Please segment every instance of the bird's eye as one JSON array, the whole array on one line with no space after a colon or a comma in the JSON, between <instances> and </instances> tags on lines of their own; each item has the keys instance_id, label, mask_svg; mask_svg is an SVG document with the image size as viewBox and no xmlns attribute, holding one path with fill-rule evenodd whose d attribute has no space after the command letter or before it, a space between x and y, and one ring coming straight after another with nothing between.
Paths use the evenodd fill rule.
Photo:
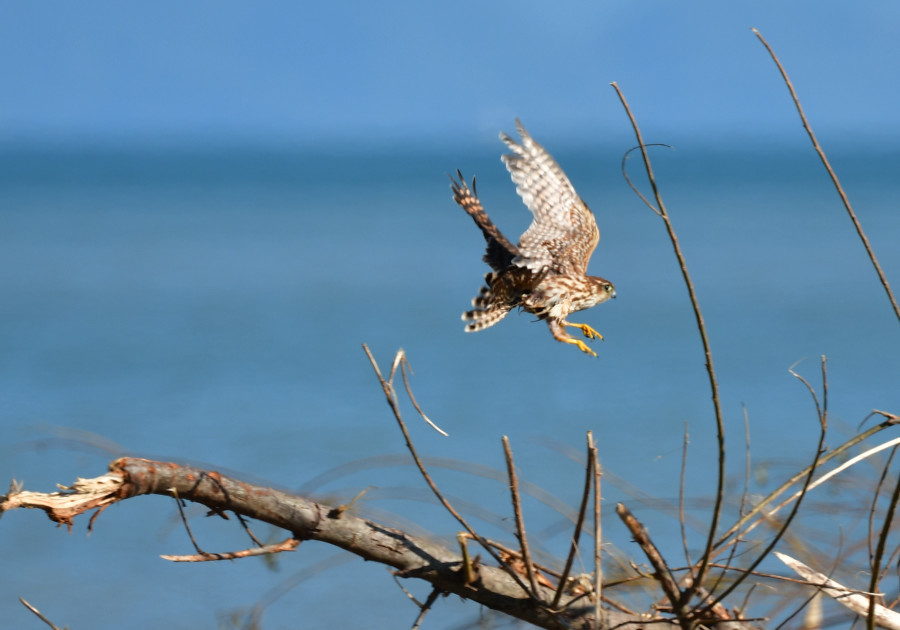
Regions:
<instances>
[{"instance_id":1,"label":"bird's eye","mask_svg":"<svg viewBox=\"0 0 900 630\"><path fill-rule=\"evenodd\" d=\"M607 292L611 292L612 290L612 285L608 283L607 283L603 285L604 290Z\"/></svg>"}]
</instances>

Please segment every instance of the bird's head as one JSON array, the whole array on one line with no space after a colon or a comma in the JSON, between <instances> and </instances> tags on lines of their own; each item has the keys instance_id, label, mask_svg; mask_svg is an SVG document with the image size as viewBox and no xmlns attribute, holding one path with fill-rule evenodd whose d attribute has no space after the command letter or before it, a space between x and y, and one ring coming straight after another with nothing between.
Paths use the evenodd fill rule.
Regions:
<instances>
[{"instance_id":1,"label":"bird's head","mask_svg":"<svg viewBox=\"0 0 900 630\"><path fill-rule=\"evenodd\" d=\"M590 277L593 287L594 292L598 295L599 299L597 301L598 304L611 298L616 298L616 293L614 285L609 281L600 277Z\"/></svg>"},{"instance_id":2,"label":"bird's head","mask_svg":"<svg viewBox=\"0 0 900 630\"><path fill-rule=\"evenodd\" d=\"M583 292L579 299L573 300L572 307L572 311L586 309L616 297L615 289L612 283L605 279L600 277L587 276L587 290Z\"/></svg>"}]
</instances>

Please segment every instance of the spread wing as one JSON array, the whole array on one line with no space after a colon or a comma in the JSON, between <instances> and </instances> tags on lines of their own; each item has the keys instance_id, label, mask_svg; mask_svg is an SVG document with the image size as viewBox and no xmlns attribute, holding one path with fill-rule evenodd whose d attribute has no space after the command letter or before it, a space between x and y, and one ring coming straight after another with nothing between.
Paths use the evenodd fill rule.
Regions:
<instances>
[{"instance_id":1,"label":"spread wing","mask_svg":"<svg viewBox=\"0 0 900 630\"><path fill-rule=\"evenodd\" d=\"M532 138L517 118L516 124L521 140L520 144L503 132L499 136L512 152L501 157L510 173L518 194L534 216L533 221L521 237L518 246L519 254L512 263L538 273L545 267L556 273L585 275L589 259L599 240L600 234L593 214L577 193L566 175L547 151Z\"/></svg>"},{"instance_id":2,"label":"spread wing","mask_svg":"<svg viewBox=\"0 0 900 630\"><path fill-rule=\"evenodd\" d=\"M474 176L473 178L471 190L460 172L457 169L458 181L450 176L454 201L459 205L470 215L482 232L486 242L486 254L482 259L496 271L500 271L507 268L515 257L519 254L518 250L497 228L486 213L477 195Z\"/></svg>"}]
</instances>

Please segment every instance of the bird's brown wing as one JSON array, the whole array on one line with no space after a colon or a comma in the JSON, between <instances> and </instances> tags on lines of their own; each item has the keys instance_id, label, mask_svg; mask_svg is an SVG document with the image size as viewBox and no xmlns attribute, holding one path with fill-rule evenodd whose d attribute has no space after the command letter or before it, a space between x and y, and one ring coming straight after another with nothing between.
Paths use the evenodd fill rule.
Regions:
<instances>
[{"instance_id":1,"label":"bird's brown wing","mask_svg":"<svg viewBox=\"0 0 900 630\"><path fill-rule=\"evenodd\" d=\"M534 216L533 221L518 243L519 254L512 263L536 272L546 268L558 273L586 275L588 262L599 240L600 234L593 214L576 192L567 176L547 151L532 138L517 118L516 124L521 144L502 132L499 136L512 152L501 157L510 173L518 194Z\"/></svg>"},{"instance_id":2,"label":"bird's brown wing","mask_svg":"<svg viewBox=\"0 0 900 630\"><path fill-rule=\"evenodd\" d=\"M457 169L458 181L450 176L454 201L462 207L472 218L482 232L486 242L486 253L483 259L488 264L497 272L507 268L515 257L519 255L519 251L499 230L493 223L484 210L482 204L477 196L474 177L473 176L471 190L460 172Z\"/></svg>"}]
</instances>

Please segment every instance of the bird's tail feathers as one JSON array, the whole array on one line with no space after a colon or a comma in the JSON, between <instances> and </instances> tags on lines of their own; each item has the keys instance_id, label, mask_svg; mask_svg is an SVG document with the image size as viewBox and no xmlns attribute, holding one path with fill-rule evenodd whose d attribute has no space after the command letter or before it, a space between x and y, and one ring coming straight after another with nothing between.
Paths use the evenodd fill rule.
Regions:
<instances>
[{"instance_id":1,"label":"bird's tail feathers","mask_svg":"<svg viewBox=\"0 0 900 630\"><path fill-rule=\"evenodd\" d=\"M463 313L462 320L466 322L465 332L476 332L492 326L502 320L511 311L511 306L502 302L496 301L490 287L496 274L492 272L485 275L486 286L481 287L479 294L472 301L473 309Z\"/></svg>"}]
</instances>

